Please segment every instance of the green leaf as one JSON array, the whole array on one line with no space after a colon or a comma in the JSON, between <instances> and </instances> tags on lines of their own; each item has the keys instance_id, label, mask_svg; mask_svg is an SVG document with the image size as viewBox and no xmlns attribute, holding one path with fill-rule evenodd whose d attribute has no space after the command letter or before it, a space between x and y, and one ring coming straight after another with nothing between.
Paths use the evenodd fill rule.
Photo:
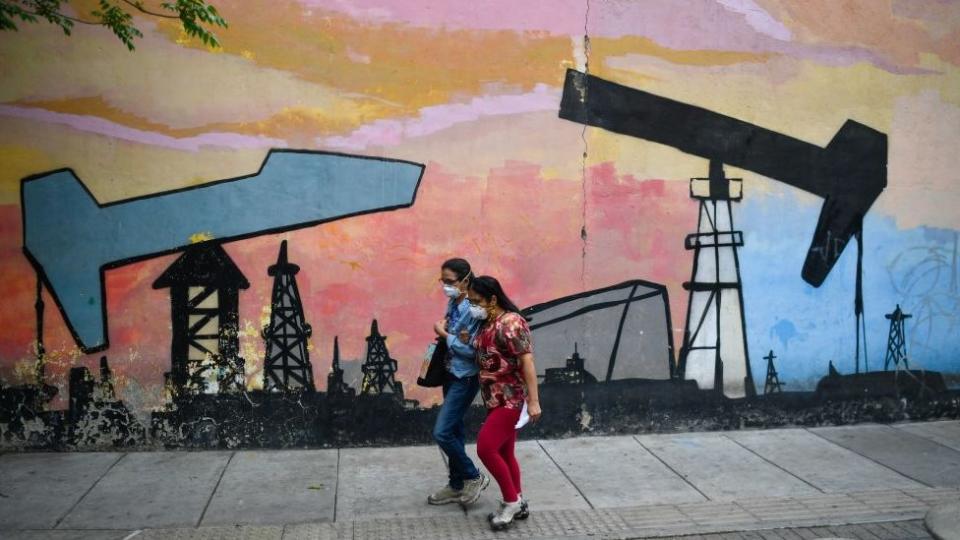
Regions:
<instances>
[{"instance_id":1,"label":"green leaf","mask_svg":"<svg viewBox=\"0 0 960 540\"><path fill-rule=\"evenodd\" d=\"M0 0L0 31L7 30L18 31L16 19L28 23L37 23L41 18L59 27L69 36L75 23L59 11L66 0ZM228 24L220 15L216 8L202 0L175 0L160 3L162 9L170 12L178 18L185 33L190 36L198 38L205 44L211 47L221 47L220 43L216 36L202 25L217 26L227 28ZM108 28L131 51L135 49L134 40L144 36L135 26L132 14L126 10L132 6L136 13L150 15L142 0L131 0L120 5L110 0L98 0L98 8L88 13L94 20L94 24L99 24Z\"/></svg>"}]
</instances>

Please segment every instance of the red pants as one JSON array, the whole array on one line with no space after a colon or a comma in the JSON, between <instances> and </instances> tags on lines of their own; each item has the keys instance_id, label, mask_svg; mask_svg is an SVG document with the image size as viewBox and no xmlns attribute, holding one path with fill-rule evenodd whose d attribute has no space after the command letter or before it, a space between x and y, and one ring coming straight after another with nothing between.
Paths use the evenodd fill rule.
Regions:
<instances>
[{"instance_id":1,"label":"red pants","mask_svg":"<svg viewBox=\"0 0 960 540\"><path fill-rule=\"evenodd\" d=\"M503 500L507 502L516 502L521 491L521 480L520 469L514 454L516 435L515 425L519 419L521 410L499 407L489 411L486 419L479 432L477 442L477 452L480 459L499 485Z\"/></svg>"}]
</instances>

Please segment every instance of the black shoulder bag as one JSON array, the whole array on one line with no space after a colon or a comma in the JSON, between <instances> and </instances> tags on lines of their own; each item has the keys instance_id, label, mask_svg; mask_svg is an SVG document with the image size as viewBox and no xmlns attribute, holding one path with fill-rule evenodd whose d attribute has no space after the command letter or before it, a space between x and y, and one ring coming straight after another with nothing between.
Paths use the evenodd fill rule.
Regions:
<instances>
[{"instance_id":1,"label":"black shoulder bag","mask_svg":"<svg viewBox=\"0 0 960 540\"><path fill-rule=\"evenodd\" d=\"M446 359L448 352L448 348L446 340L438 337L429 360L424 359L420 374L417 380L418 385L424 387L438 387L443 385L446 379Z\"/></svg>"}]
</instances>

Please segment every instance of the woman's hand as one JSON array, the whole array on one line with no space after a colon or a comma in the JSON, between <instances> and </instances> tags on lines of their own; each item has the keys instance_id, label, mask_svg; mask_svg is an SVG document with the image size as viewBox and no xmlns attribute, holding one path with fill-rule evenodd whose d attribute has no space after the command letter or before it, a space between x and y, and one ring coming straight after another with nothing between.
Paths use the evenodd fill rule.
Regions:
<instances>
[{"instance_id":1,"label":"woman's hand","mask_svg":"<svg viewBox=\"0 0 960 540\"><path fill-rule=\"evenodd\" d=\"M535 423L539 421L542 415L541 407L538 401L532 401L527 403L528 409L528 414L530 418L530 423Z\"/></svg>"},{"instance_id":2,"label":"woman's hand","mask_svg":"<svg viewBox=\"0 0 960 540\"><path fill-rule=\"evenodd\" d=\"M446 318L435 323L434 329L436 334L440 337L446 339L448 335L446 330L447 322Z\"/></svg>"}]
</instances>

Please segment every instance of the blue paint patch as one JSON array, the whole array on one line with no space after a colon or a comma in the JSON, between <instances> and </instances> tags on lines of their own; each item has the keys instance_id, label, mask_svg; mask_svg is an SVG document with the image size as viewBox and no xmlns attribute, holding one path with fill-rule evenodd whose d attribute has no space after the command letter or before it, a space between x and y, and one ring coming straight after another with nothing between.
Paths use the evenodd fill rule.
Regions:
<instances>
[{"instance_id":1,"label":"blue paint patch","mask_svg":"<svg viewBox=\"0 0 960 540\"><path fill-rule=\"evenodd\" d=\"M767 194L746 193L742 203L734 207L735 227L743 231L745 244L740 253L748 345L755 382L762 384L767 365L763 357L771 348L776 352L779 377L793 390L811 389L827 372L830 360L843 373L855 372L855 324L854 307L856 248L851 242L822 286L816 289L803 281L800 274L812 231L817 222L821 200L776 183ZM955 247L959 231L924 227L902 230L897 228L893 220L872 210L864 220L863 284L867 347L866 358L870 370L882 370L890 325L884 315L893 311L897 304L915 317L906 321L907 348L911 366L946 372L960 372L960 304ZM865 368L862 351L860 370Z\"/></svg>"},{"instance_id":2,"label":"blue paint patch","mask_svg":"<svg viewBox=\"0 0 960 540\"><path fill-rule=\"evenodd\" d=\"M789 320L784 319L779 321L770 328L770 337L777 337L784 348L788 348L790 340L800 338L801 334L797 330L793 323Z\"/></svg>"},{"instance_id":3,"label":"blue paint patch","mask_svg":"<svg viewBox=\"0 0 960 540\"><path fill-rule=\"evenodd\" d=\"M412 205L424 167L417 163L318 152L271 150L258 173L244 177L220 181L198 187L100 205L71 171L63 170L25 179L22 185L25 250L60 307L77 343L87 352L107 347L102 270L187 247L192 236L201 231L210 233L218 242L299 228L349 216Z\"/></svg>"}]
</instances>

